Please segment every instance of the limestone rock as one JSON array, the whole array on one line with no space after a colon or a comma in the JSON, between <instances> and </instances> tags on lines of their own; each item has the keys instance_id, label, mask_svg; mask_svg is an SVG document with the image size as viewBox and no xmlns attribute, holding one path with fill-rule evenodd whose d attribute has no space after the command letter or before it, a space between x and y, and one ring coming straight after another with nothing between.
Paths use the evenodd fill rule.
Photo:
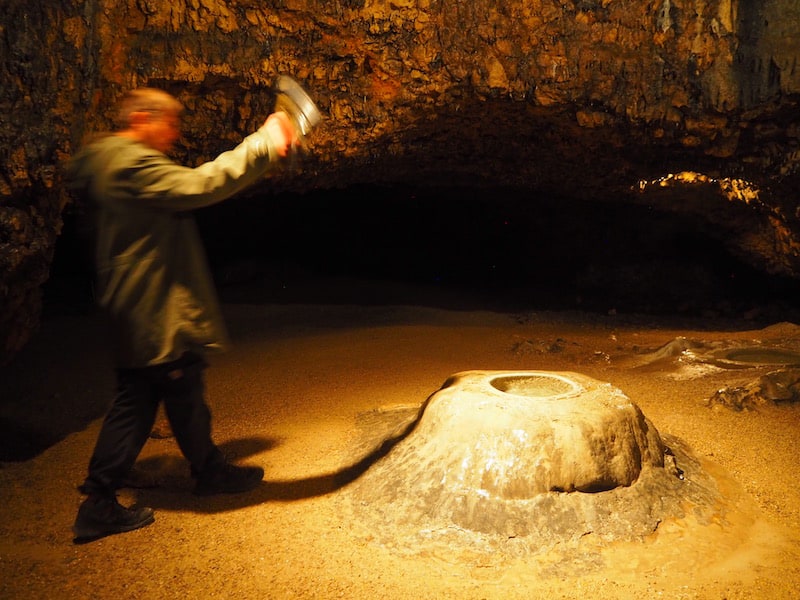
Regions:
<instances>
[{"instance_id":1,"label":"limestone rock","mask_svg":"<svg viewBox=\"0 0 800 600\"><path fill-rule=\"evenodd\" d=\"M640 202L664 211L686 210L699 214L709 233L761 270L796 277L800 274L800 224L794 206L800 175L800 130L796 118L800 79L795 66L800 48L800 9L794 0L707 0L614 0L571 2L504 0L390 2L291 0L270 3L150 0L33 3L22 0L6 0L0 22L0 37L6 51L0 57L0 148L0 262L8 266L0 275L1 340L24 339L12 322L27 327L36 320L35 295L46 273L67 201L60 168L87 134L110 127L112 105L126 89L145 84L164 88L180 97L188 109L177 160L194 165L228 148L259 125L274 106L273 82L280 73L291 74L308 88L326 116L301 167L254 189L251 193L337 188L364 182L410 182L429 186L454 181L477 186L514 185L536 193L601 202ZM638 185L690 170L713 181L672 195L667 188ZM738 181L759 194L755 203L730 195L717 182ZM21 210L32 225L24 241L10 232ZM2 346L11 351L21 342L9 341Z\"/></svg>"},{"instance_id":2,"label":"limestone rock","mask_svg":"<svg viewBox=\"0 0 800 600\"><path fill-rule=\"evenodd\" d=\"M715 484L679 442L672 450L637 406L617 388L577 373L541 372L468 371L454 375L429 399L415 428L384 457L368 469L350 488L356 518L381 539L412 545L450 541L486 550L511 538L519 539L519 551L535 552L563 543L574 543L587 533L605 541L641 539L654 532L662 520L681 517L693 506L697 515L710 514L717 493Z\"/></svg>"},{"instance_id":3,"label":"limestone rock","mask_svg":"<svg viewBox=\"0 0 800 600\"><path fill-rule=\"evenodd\" d=\"M706 404L712 408L726 408L738 411L756 409L761 406L789 403L794 403L800 401L800 369L793 369L789 368L772 371L761 376L750 382L741 385L727 386L716 391L709 397Z\"/></svg>"}]
</instances>

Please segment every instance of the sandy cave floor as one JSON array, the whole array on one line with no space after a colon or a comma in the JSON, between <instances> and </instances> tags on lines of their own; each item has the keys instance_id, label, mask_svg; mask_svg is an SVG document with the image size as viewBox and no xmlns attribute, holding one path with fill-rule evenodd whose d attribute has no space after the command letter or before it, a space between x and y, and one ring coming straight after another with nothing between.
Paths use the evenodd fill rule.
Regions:
<instances>
[{"instance_id":1,"label":"sandy cave floor","mask_svg":"<svg viewBox=\"0 0 800 600\"><path fill-rule=\"evenodd\" d=\"M756 379L765 369L688 369L677 360L641 369L640 357L680 336L705 341L800 340L800 328L787 322L756 330L750 322L677 321L579 313L460 310L406 306L227 304L225 308L235 348L212 359L207 380L217 442L232 459L265 467L265 482L254 493L201 499L193 496L188 471L172 439L150 439L136 468L159 484L156 488L121 491L121 501L147 504L156 510L156 522L145 529L73 546L70 528L81 497L74 487L81 482L113 384L101 323L94 313L53 315L11 368L0 371L4 398L0 405L3 429L51 442L37 457L0 462L0 496L4 518L0 524L0 598L370 598L688 598L709 599L800 598L800 494L797 483L797 441L800 436L800 405L767 405L743 412L705 404L716 389ZM576 371L621 388L663 433L680 439L721 483L725 502L714 522L699 525L690 517L666 523L646 539L606 544L587 538L526 555L406 544L403 537L360 524L347 483L349 468L371 453L453 373L469 369Z\"/></svg>"}]
</instances>

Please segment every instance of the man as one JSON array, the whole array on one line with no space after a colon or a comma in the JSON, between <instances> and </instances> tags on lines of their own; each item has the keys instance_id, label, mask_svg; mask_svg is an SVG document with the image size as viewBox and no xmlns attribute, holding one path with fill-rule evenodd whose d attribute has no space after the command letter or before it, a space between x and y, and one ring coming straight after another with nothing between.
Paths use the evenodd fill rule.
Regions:
<instances>
[{"instance_id":1,"label":"man","mask_svg":"<svg viewBox=\"0 0 800 600\"><path fill-rule=\"evenodd\" d=\"M69 162L68 173L72 188L92 202L97 213L96 250L98 303L109 315L116 361L117 393L102 425L84 482L79 488L87 497L80 506L73 528L76 543L144 527L155 521L152 508L121 506L115 494L135 462L153 426L159 404L163 401L174 435L196 481L194 492L200 495L246 492L258 486L264 476L261 467L230 465L211 438L211 414L204 398L203 374L206 351L223 349L228 341L205 256L191 210L223 201L261 178L299 142L293 124L283 111L270 115L260 129L247 137L235 148L196 168L181 167L165 156L178 138L181 104L166 91L142 87L129 93L121 102L118 130L87 145Z\"/></svg>"}]
</instances>

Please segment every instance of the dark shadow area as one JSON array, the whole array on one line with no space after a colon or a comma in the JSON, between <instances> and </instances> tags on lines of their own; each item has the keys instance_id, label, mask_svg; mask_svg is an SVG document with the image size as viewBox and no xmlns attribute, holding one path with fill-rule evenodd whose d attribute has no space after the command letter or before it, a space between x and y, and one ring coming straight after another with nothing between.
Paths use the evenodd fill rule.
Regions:
<instances>
[{"instance_id":1,"label":"dark shadow area","mask_svg":"<svg viewBox=\"0 0 800 600\"><path fill-rule=\"evenodd\" d=\"M409 304L460 310L573 310L682 316L748 318L764 323L790 319L800 313L800 282L758 271L729 253L697 215L663 212L646 205L587 201L542 196L528 189L497 186L493 188L360 185L344 189L238 198L195 212L222 301L235 303L396 305ZM45 314L86 314L94 310L91 235L85 215L66 214L63 234L58 240L50 279L44 287Z\"/></svg>"},{"instance_id":2,"label":"dark shadow area","mask_svg":"<svg viewBox=\"0 0 800 600\"><path fill-rule=\"evenodd\" d=\"M198 218L223 299L254 302L388 304L412 303L455 309L608 311L664 315L762 318L767 322L797 313L798 282L762 273L738 260L708 234L698 216L663 212L630 203L604 203L543 197L529 190L499 187L492 189L364 185L345 189L237 200L198 212ZM351 281L351 286L325 285L332 281Z\"/></svg>"},{"instance_id":3,"label":"dark shadow area","mask_svg":"<svg viewBox=\"0 0 800 600\"><path fill-rule=\"evenodd\" d=\"M414 431L424 412L427 401L420 407L415 418L399 430L389 434L359 460L335 472L300 479L272 481L266 480L256 489L246 494L217 496L197 498L186 493L190 488L184 476L183 484L162 489L158 486L140 490L138 497L140 502L155 509L178 510L190 510L200 513L211 513L230 510L268 502L286 502L326 495L345 487L365 473L371 465L385 456L400 442ZM219 446L227 456L242 457L245 450L250 454L275 445L273 440L231 440ZM163 460L155 456L140 464L147 469L147 462L163 464ZM167 474L165 477L180 481L181 476Z\"/></svg>"},{"instance_id":4,"label":"dark shadow area","mask_svg":"<svg viewBox=\"0 0 800 600\"><path fill-rule=\"evenodd\" d=\"M33 458L71 433L83 430L88 424L104 415L111 401L114 387L113 368L105 341L102 320L95 313L88 315L65 314L58 317L45 317L36 335L8 365L0 368L0 461L23 461Z\"/></svg>"},{"instance_id":5,"label":"dark shadow area","mask_svg":"<svg viewBox=\"0 0 800 600\"><path fill-rule=\"evenodd\" d=\"M35 457L45 449L59 442L63 437L60 433L44 428L39 424L3 417L0 421L0 436L2 440L0 444L0 461L21 462Z\"/></svg>"}]
</instances>

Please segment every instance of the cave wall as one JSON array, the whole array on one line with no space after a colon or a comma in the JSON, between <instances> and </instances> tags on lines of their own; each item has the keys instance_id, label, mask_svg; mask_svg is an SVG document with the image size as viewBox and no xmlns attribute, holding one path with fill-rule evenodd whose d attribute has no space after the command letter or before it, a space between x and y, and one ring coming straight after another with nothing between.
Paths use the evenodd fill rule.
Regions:
<instances>
[{"instance_id":1,"label":"cave wall","mask_svg":"<svg viewBox=\"0 0 800 600\"><path fill-rule=\"evenodd\" d=\"M78 91L88 77L79 66L84 62L81 55L87 51L86 26L71 28L68 24L69 16L80 20L81 5L69 2L35 3L4 0L0 4L0 191L0 364L9 359L29 338L38 325L41 308L41 286L47 279L56 240L62 226L62 212L69 199L62 189L59 166L73 149L73 139L80 135L84 125L83 112L74 109L82 103Z\"/></svg>"},{"instance_id":2,"label":"cave wall","mask_svg":"<svg viewBox=\"0 0 800 600\"><path fill-rule=\"evenodd\" d=\"M89 133L109 128L111 107L123 92L140 84L161 87L178 96L188 109L176 159L194 165L226 149L261 123L275 101L271 86L277 74L290 73L308 88L327 118L310 139L310 155L296 168L263 185L271 190L305 191L370 182L410 182L432 185L455 181L478 186L513 185L580 200L650 203L665 210L693 211L710 222L709 231L760 269L797 276L800 271L800 248L794 195L800 162L800 128L796 116L800 85L800 7L795 0L471 0L234 0L54 0L48 3L3 0L0 21L0 109L0 265L0 362L15 353L35 329L41 306L41 294L69 198L63 187L60 167ZM669 174L687 172L702 175L665 178Z\"/></svg>"}]
</instances>

